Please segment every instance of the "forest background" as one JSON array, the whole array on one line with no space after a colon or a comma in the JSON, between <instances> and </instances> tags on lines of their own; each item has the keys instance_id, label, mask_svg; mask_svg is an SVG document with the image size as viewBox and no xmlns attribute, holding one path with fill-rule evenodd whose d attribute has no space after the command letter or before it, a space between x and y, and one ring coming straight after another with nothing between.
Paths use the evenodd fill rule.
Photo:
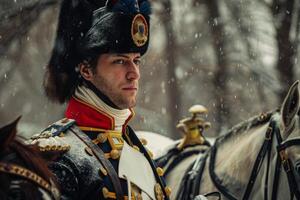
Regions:
<instances>
[{"instance_id":1,"label":"forest background","mask_svg":"<svg viewBox=\"0 0 300 200\"><path fill-rule=\"evenodd\" d=\"M188 109L195 104L201 104L208 108L209 112L205 117L213 126L204 134L210 136L216 136L221 134L233 125L254 115L277 108L281 103L291 84L300 77L299 59L300 55L299 47L300 33L300 1L294 0L151 0L153 11L151 18L151 40L149 50L142 60L140 87L135 117L130 124L137 130L145 130L159 133L175 139L181 137L175 126L181 118L189 116ZM20 115L23 115L19 129L22 134L28 136L37 132L63 117L65 106L51 103L45 97L42 87L43 77L55 37L60 1L56 0L0 0L0 126Z\"/></svg>"}]
</instances>

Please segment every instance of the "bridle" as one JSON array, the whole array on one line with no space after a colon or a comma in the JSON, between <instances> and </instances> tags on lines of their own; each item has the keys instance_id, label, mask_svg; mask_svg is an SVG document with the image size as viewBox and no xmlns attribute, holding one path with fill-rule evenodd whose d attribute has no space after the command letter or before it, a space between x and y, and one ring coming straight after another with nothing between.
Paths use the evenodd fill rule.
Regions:
<instances>
[{"instance_id":1,"label":"bridle","mask_svg":"<svg viewBox=\"0 0 300 200\"><path fill-rule=\"evenodd\" d=\"M28 181L31 182L41 188L45 190L53 199L58 200L60 195L59 191L53 182L50 179L50 182L46 180L40 176L36 173L26 168L14 163L10 162L9 162L7 158L11 157L15 157L14 153L12 153L7 155L0 160L0 173L8 174L16 176L23 178Z\"/></svg>"},{"instance_id":2,"label":"bridle","mask_svg":"<svg viewBox=\"0 0 300 200\"><path fill-rule=\"evenodd\" d=\"M286 152L286 149L292 146L300 145L300 138L291 139L286 141L283 141L280 133L279 124L272 118L265 134L265 138L254 164L247 186L242 199L245 200L249 199L258 174L260 170L265 157L267 155L267 169L264 186L264 199L267 200L268 198L268 186L269 176L270 162L272 146L272 141L275 135L277 142L277 154L273 185L272 190L272 200L277 198L277 194L279 182L280 173L282 166L285 171L287 178L290 191L290 199L296 198L296 199L300 200L300 191L299 191L294 173L294 168L289 157ZM217 189L227 198L231 200L237 200L237 198L223 185L221 180L214 171L215 165L215 161L217 150L217 142L212 146L211 151L210 157L209 170L210 176Z\"/></svg>"},{"instance_id":3,"label":"bridle","mask_svg":"<svg viewBox=\"0 0 300 200\"><path fill-rule=\"evenodd\" d=\"M295 177L294 172L295 170L293 166L291 161L286 152L286 149L292 146L299 145L300 145L300 138L294 138L296 139L291 139L283 142L278 145L277 147L277 151L279 154L280 160L284 169L286 173L290 190L290 196L292 200L295 195L296 199L300 199L300 192L297 186L296 178ZM278 180L276 180L276 184L278 185ZM276 169L277 167L279 165L276 165ZM278 173L280 172L275 171Z\"/></svg>"}]
</instances>

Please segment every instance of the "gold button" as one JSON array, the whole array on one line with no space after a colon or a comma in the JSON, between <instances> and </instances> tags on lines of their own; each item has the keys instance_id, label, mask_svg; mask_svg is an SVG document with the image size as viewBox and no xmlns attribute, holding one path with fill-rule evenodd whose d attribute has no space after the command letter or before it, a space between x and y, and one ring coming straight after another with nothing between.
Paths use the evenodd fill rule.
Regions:
<instances>
[{"instance_id":1,"label":"gold button","mask_svg":"<svg viewBox=\"0 0 300 200\"><path fill-rule=\"evenodd\" d=\"M120 152L118 150L114 149L112 151L111 149L110 155L112 159L118 159L120 155Z\"/></svg>"},{"instance_id":2,"label":"gold button","mask_svg":"<svg viewBox=\"0 0 300 200\"><path fill-rule=\"evenodd\" d=\"M105 187L103 187L102 190L103 195L106 200L109 196L109 190Z\"/></svg>"},{"instance_id":3,"label":"gold button","mask_svg":"<svg viewBox=\"0 0 300 200\"><path fill-rule=\"evenodd\" d=\"M101 175L107 176L108 173L107 172L105 168L101 166L99 169L100 175L103 176Z\"/></svg>"},{"instance_id":4,"label":"gold button","mask_svg":"<svg viewBox=\"0 0 300 200\"><path fill-rule=\"evenodd\" d=\"M156 200L163 200L164 198L164 197L161 186L160 187L159 183L156 183L154 187L155 195L156 196Z\"/></svg>"},{"instance_id":5,"label":"gold button","mask_svg":"<svg viewBox=\"0 0 300 200\"><path fill-rule=\"evenodd\" d=\"M135 145L133 145L133 148L138 151L140 151L139 147Z\"/></svg>"},{"instance_id":6,"label":"gold button","mask_svg":"<svg viewBox=\"0 0 300 200\"><path fill-rule=\"evenodd\" d=\"M165 191L168 197L169 196L170 196L172 191L170 187L168 186L165 187Z\"/></svg>"},{"instance_id":7,"label":"gold button","mask_svg":"<svg viewBox=\"0 0 300 200\"><path fill-rule=\"evenodd\" d=\"M101 143L105 143L107 140L107 135L104 133L100 133L99 135L98 133L97 140Z\"/></svg>"},{"instance_id":8,"label":"gold button","mask_svg":"<svg viewBox=\"0 0 300 200\"><path fill-rule=\"evenodd\" d=\"M93 156L93 152L92 151L89 147L85 147L85 151L88 155Z\"/></svg>"},{"instance_id":9,"label":"gold button","mask_svg":"<svg viewBox=\"0 0 300 200\"><path fill-rule=\"evenodd\" d=\"M164 170L162 168L158 167L157 166L156 171L159 176L163 176L164 172Z\"/></svg>"},{"instance_id":10,"label":"gold button","mask_svg":"<svg viewBox=\"0 0 300 200\"><path fill-rule=\"evenodd\" d=\"M148 141L146 139L142 138L140 138L140 140L143 145L147 145L148 143Z\"/></svg>"}]
</instances>

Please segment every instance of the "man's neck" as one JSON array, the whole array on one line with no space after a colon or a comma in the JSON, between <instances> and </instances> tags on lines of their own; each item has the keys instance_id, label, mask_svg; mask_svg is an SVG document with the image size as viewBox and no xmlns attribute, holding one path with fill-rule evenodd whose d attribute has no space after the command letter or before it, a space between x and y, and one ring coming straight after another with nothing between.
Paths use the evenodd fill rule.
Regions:
<instances>
[{"instance_id":1,"label":"man's neck","mask_svg":"<svg viewBox=\"0 0 300 200\"><path fill-rule=\"evenodd\" d=\"M77 106L71 106L75 104L74 103L67 109L69 114L65 117L70 117L76 120L76 116L71 112L76 113L82 117L85 115L85 117L95 118L93 116L99 114L94 113L96 111L102 115L101 119L102 118L107 118L113 123L112 128L114 130L121 130L125 127L128 122L132 117L135 113L130 109L117 109L108 104L101 98L90 88L85 85L81 85L83 86L78 86L76 90L75 91L74 96L75 100L70 102L78 102L83 104L87 106L84 107L90 107L93 111L90 110L86 112L82 112L75 107ZM87 109L83 108L82 111L83 111ZM90 120L94 121L94 118ZM93 115L90 113L93 112Z\"/></svg>"},{"instance_id":2,"label":"man's neck","mask_svg":"<svg viewBox=\"0 0 300 200\"><path fill-rule=\"evenodd\" d=\"M113 108L121 110L120 109L117 105L116 105L104 94L98 89L90 82L89 81L85 81L84 84L86 84L86 86L90 89L105 103Z\"/></svg>"}]
</instances>

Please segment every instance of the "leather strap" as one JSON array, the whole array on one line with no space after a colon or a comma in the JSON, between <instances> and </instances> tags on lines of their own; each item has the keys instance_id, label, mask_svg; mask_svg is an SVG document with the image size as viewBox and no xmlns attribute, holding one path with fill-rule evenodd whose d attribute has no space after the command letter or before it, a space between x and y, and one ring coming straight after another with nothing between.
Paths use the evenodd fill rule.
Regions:
<instances>
[{"instance_id":1,"label":"leather strap","mask_svg":"<svg viewBox=\"0 0 300 200\"><path fill-rule=\"evenodd\" d=\"M5 173L21 177L26 179L27 180L32 182L42 188L46 191L56 200L58 200L60 195L59 191L53 183L53 182L45 180L45 179L40 176L36 173L30 170L19 165L18 165L11 163L0 162L0 173Z\"/></svg>"},{"instance_id":2,"label":"leather strap","mask_svg":"<svg viewBox=\"0 0 300 200\"><path fill-rule=\"evenodd\" d=\"M197 158L188 169L185 173L185 174L180 184L180 187L178 192L176 195L176 199L189 200L193 200L198 195L199 195L200 184L202 177L203 171L205 166L209 151L208 150L203 154L199 154Z\"/></svg>"},{"instance_id":3,"label":"leather strap","mask_svg":"<svg viewBox=\"0 0 300 200\"><path fill-rule=\"evenodd\" d=\"M104 153L100 148L100 147L93 143L91 139L83 132L76 126L74 126L69 129L89 147L92 151L95 156L98 160L104 167L106 169L111 180L116 193L116 196L117 200L123 200L124 196L121 185L120 180L117 173L108 159L107 160Z\"/></svg>"},{"instance_id":4,"label":"leather strap","mask_svg":"<svg viewBox=\"0 0 300 200\"><path fill-rule=\"evenodd\" d=\"M243 198L243 200L248 200L250 196L257 177L260 170L265 157L268 151L269 152L270 152L272 147L272 142L273 136L275 132L275 121L271 121L269 126L267 130L265 135L265 139L263 144L259 152L254 164L245 192ZM267 161L267 170L269 167L270 161L268 160ZM269 155L267 159L269 159L270 159L270 153ZM266 179L268 179L268 176L266 176ZM267 172L268 174L268 169Z\"/></svg>"},{"instance_id":5,"label":"leather strap","mask_svg":"<svg viewBox=\"0 0 300 200\"><path fill-rule=\"evenodd\" d=\"M130 138L133 142L133 143L139 147L141 151L147 159L152 169L156 179L160 186L161 186L163 194L164 194L164 200L169 200L169 198L164 188L165 188L165 184L164 180L160 177L156 171L157 166L156 165L153 161L152 159L145 148L142 144L139 139L136 135L132 128L129 126L127 126L127 132Z\"/></svg>"}]
</instances>

